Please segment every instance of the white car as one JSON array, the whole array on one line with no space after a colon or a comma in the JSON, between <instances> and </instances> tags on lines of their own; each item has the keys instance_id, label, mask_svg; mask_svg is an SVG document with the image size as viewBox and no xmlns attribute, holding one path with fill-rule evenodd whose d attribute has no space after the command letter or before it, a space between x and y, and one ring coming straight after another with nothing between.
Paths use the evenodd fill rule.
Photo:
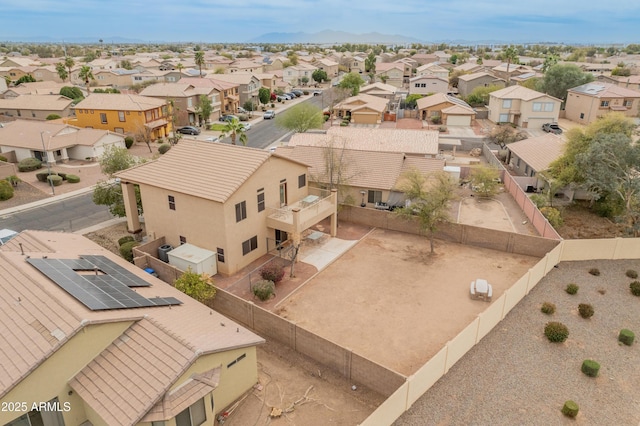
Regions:
<instances>
[{"instance_id":1,"label":"white car","mask_svg":"<svg viewBox=\"0 0 640 426\"><path fill-rule=\"evenodd\" d=\"M242 124L243 126L243 130L246 131L250 130L251 128L251 124L247 122L246 122Z\"/></svg>"},{"instance_id":2,"label":"white car","mask_svg":"<svg viewBox=\"0 0 640 426\"><path fill-rule=\"evenodd\" d=\"M19 233L9 229L1 229L0 232L0 246L4 245L5 244L10 240L17 235Z\"/></svg>"},{"instance_id":3,"label":"white car","mask_svg":"<svg viewBox=\"0 0 640 426\"><path fill-rule=\"evenodd\" d=\"M219 140L219 138L214 136L210 136L212 137L208 137L204 139L207 142L218 142Z\"/></svg>"}]
</instances>

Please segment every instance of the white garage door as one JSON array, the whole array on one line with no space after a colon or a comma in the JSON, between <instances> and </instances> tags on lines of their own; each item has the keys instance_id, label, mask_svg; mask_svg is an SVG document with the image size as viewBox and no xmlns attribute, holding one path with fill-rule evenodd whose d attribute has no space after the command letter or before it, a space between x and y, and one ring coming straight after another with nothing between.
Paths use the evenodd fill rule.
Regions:
<instances>
[{"instance_id":1,"label":"white garage door","mask_svg":"<svg viewBox=\"0 0 640 426\"><path fill-rule=\"evenodd\" d=\"M446 121L446 125L449 126L470 126L471 122L471 117L469 116L465 116L459 115L461 116L448 115Z\"/></svg>"},{"instance_id":2,"label":"white garage door","mask_svg":"<svg viewBox=\"0 0 640 426\"><path fill-rule=\"evenodd\" d=\"M539 129L541 128L543 124L548 123L557 122L557 119L553 118L554 117L543 118L539 118L535 117L537 118L529 118L527 128L534 129Z\"/></svg>"}]
</instances>

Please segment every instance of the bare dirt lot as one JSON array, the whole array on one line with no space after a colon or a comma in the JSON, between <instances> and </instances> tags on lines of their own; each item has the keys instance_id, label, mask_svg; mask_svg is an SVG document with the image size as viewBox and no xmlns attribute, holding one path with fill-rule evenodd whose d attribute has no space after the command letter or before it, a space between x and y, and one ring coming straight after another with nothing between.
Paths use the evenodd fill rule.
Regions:
<instances>
[{"instance_id":1,"label":"bare dirt lot","mask_svg":"<svg viewBox=\"0 0 640 426\"><path fill-rule=\"evenodd\" d=\"M614 222L607 218L599 216L589 209L587 203L577 202L577 203L561 208L562 216L564 224L556 229L561 236L566 239L611 238L625 236L624 231L624 225Z\"/></svg>"},{"instance_id":2,"label":"bare dirt lot","mask_svg":"<svg viewBox=\"0 0 640 426\"><path fill-rule=\"evenodd\" d=\"M277 313L316 333L376 362L405 375L412 374L487 307L486 302L469 299L469 283L476 278L486 278L493 286L493 297L497 298L532 266L537 262L537 258L437 241L435 255L429 255L429 242L425 237L377 229L281 305Z\"/></svg>"}]
</instances>

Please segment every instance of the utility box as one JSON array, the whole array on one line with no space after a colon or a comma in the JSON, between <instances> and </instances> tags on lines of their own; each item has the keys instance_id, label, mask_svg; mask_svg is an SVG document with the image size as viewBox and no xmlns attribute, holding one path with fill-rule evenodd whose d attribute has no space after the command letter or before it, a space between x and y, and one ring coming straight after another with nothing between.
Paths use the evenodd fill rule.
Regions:
<instances>
[{"instance_id":1,"label":"utility box","mask_svg":"<svg viewBox=\"0 0 640 426\"><path fill-rule=\"evenodd\" d=\"M179 246L169 252L168 253L169 264L183 271L187 271L190 267L191 271L199 274L206 273L210 275L215 275L217 272L216 253L212 251L201 248L191 244L186 243Z\"/></svg>"},{"instance_id":2,"label":"utility box","mask_svg":"<svg viewBox=\"0 0 640 426\"><path fill-rule=\"evenodd\" d=\"M167 263L169 262L168 253L174 248L170 245L166 244L161 246L158 249L158 258L164 262Z\"/></svg>"},{"instance_id":3,"label":"utility box","mask_svg":"<svg viewBox=\"0 0 640 426\"><path fill-rule=\"evenodd\" d=\"M457 182L460 180L461 168L458 166L446 166L442 169L447 173Z\"/></svg>"}]
</instances>

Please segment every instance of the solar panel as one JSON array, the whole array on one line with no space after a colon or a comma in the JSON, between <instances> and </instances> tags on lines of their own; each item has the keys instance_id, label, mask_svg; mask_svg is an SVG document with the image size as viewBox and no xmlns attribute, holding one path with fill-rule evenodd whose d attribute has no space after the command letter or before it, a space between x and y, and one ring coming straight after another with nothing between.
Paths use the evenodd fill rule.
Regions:
<instances>
[{"instance_id":1,"label":"solar panel","mask_svg":"<svg viewBox=\"0 0 640 426\"><path fill-rule=\"evenodd\" d=\"M127 309L132 308L177 305L183 303L174 297L148 299L129 287L151 286L150 284L103 256L82 256L82 259L48 259L28 258L28 262L73 297L91 310ZM76 271L93 271L97 274L80 274Z\"/></svg>"}]
</instances>

